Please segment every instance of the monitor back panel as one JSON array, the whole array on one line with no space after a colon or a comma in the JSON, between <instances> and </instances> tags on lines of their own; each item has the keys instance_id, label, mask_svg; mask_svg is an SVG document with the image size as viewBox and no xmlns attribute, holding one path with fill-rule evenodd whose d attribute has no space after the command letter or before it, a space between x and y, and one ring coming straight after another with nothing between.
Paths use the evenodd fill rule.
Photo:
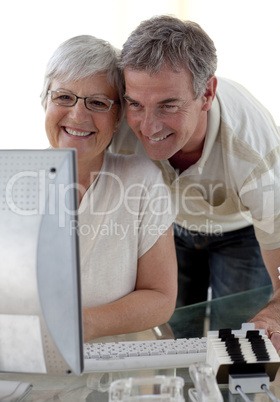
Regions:
<instances>
[{"instance_id":1,"label":"monitor back panel","mask_svg":"<svg viewBox=\"0 0 280 402\"><path fill-rule=\"evenodd\" d=\"M77 231L77 215L78 203L77 198L76 155L74 150L67 149L52 149L50 150L8 150L0 151L0 372L51 373L66 374L70 373L81 374L83 370L83 348L79 253L79 245Z\"/></svg>"}]
</instances>

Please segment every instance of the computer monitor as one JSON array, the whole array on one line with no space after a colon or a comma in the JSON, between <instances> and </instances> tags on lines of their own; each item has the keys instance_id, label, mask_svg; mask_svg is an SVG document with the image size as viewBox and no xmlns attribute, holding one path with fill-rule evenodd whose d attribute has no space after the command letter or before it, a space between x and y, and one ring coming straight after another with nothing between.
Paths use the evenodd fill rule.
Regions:
<instances>
[{"instance_id":1,"label":"computer monitor","mask_svg":"<svg viewBox=\"0 0 280 402\"><path fill-rule=\"evenodd\" d=\"M46 150L0 150L0 366L0 372L24 373L79 374L83 373L83 344L78 233L76 233L78 204L77 192L76 153L74 149L50 149Z\"/></svg>"}]
</instances>

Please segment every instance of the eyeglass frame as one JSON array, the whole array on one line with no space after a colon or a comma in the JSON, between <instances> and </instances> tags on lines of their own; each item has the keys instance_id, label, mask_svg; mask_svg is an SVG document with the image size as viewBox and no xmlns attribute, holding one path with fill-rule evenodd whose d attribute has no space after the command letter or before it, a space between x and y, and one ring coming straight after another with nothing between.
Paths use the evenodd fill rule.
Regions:
<instances>
[{"instance_id":1,"label":"eyeglass frame","mask_svg":"<svg viewBox=\"0 0 280 402\"><path fill-rule=\"evenodd\" d=\"M80 99L84 100L84 104L87 110L98 112L100 113L109 112L114 104L120 104L120 102L105 98L95 97L94 96L82 97L76 95L72 93L68 93L64 91L48 90L48 92L47 93L51 95L51 101L55 104L59 106L68 107L72 107L76 105L78 101L78 99ZM105 100L111 103L108 110L101 111L99 110L90 109L87 105L87 104L86 100L90 98L94 98L102 100ZM52 98L52 93L63 93L75 96L75 102L71 105L63 105L55 102Z\"/></svg>"}]
</instances>

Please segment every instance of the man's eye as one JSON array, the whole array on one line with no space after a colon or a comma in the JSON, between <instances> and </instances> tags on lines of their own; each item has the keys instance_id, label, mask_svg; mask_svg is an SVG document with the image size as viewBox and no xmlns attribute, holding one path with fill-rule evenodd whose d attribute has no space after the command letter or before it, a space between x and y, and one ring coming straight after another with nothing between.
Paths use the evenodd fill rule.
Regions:
<instances>
[{"instance_id":1,"label":"man's eye","mask_svg":"<svg viewBox=\"0 0 280 402\"><path fill-rule=\"evenodd\" d=\"M162 109L163 112L168 113L174 113L178 111L179 107L176 105L162 105L161 109Z\"/></svg>"},{"instance_id":2,"label":"man's eye","mask_svg":"<svg viewBox=\"0 0 280 402\"><path fill-rule=\"evenodd\" d=\"M132 108L136 109L140 107L140 104L136 102L133 102L127 99L125 99L128 107L131 108Z\"/></svg>"}]
</instances>

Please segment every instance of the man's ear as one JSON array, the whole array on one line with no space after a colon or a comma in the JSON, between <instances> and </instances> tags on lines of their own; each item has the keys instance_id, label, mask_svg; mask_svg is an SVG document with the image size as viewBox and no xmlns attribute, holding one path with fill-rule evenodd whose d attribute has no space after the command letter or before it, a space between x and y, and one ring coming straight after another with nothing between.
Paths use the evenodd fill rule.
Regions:
<instances>
[{"instance_id":1,"label":"man's ear","mask_svg":"<svg viewBox=\"0 0 280 402\"><path fill-rule=\"evenodd\" d=\"M207 86L204 94L202 97L204 101L203 109L202 110L206 111L210 110L211 107L214 99L215 97L217 85L217 78L216 76L211 76L208 80L207 82Z\"/></svg>"}]
</instances>

